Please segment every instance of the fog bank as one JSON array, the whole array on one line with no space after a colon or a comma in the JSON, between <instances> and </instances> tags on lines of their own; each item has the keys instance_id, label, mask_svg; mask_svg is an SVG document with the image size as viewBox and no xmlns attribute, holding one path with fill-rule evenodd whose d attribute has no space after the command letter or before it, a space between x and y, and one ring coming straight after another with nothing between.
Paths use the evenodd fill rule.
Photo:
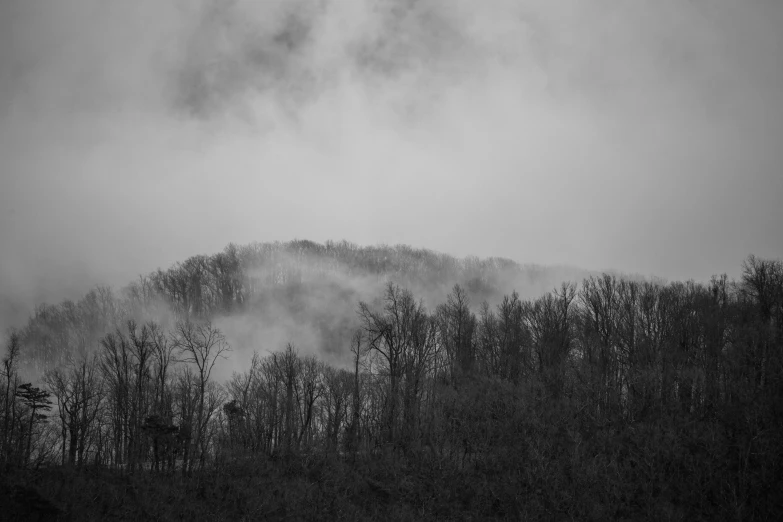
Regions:
<instances>
[{"instance_id":1,"label":"fog bank","mask_svg":"<svg viewBox=\"0 0 783 522\"><path fill-rule=\"evenodd\" d=\"M138 275L196 254L220 251L227 242L346 238L360 244L403 243L458 255L501 256L528 262L701 279L719 271L736 274L746 254L782 258L783 68L783 4L775 0L538 2L445 0L303 1L7 0L0 5L0 313L6 323L18 320L37 302L78 296L97 283L121 285Z\"/></svg>"}]
</instances>

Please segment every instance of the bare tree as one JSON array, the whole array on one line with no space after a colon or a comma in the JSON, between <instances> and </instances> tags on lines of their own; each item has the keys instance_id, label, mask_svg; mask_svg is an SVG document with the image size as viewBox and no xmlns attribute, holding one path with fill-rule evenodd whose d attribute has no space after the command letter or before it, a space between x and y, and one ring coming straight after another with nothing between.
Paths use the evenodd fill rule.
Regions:
<instances>
[{"instance_id":1,"label":"bare tree","mask_svg":"<svg viewBox=\"0 0 783 522\"><path fill-rule=\"evenodd\" d=\"M99 362L96 356L90 357L85 354L80 357L72 360L64 367L54 369L45 374L45 382L57 401L62 433L62 454L63 464L83 464L89 436L103 404L103 392L98 373Z\"/></svg>"},{"instance_id":2,"label":"bare tree","mask_svg":"<svg viewBox=\"0 0 783 522\"><path fill-rule=\"evenodd\" d=\"M3 419L2 448L0 446L0 457L7 462L10 456L12 445L12 430L15 423L16 411L16 392L18 385L18 363L21 345L21 339L19 333L12 329L9 333L7 343L7 352L2 361L3 373L5 380Z\"/></svg>"},{"instance_id":3,"label":"bare tree","mask_svg":"<svg viewBox=\"0 0 783 522\"><path fill-rule=\"evenodd\" d=\"M133 378L135 387L131 402L131 416L132 422L130 456L129 462L131 471L137 465L141 463L143 447L142 442L142 425L148 409L148 401L147 392L149 388L150 372L150 363L154 353L153 325L145 323L140 330L134 320L130 320L127 325L130 352L134 360L133 366L135 373Z\"/></svg>"},{"instance_id":4,"label":"bare tree","mask_svg":"<svg viewBox=\"0 0 783 522\"><path fill-rule=\"evenodd\" d=\"M275 379L283 384L285 388L285 395L283 407L283 450L286 455L290 455L293 449L295 426L294 403L298 374L300 370L299 357L293 345L289 343L283 353L274 353L271 360L275 371Z\"/></svg>"},{"instance_id":5,"label":"bare tree","mask_svg":"<svg viewBox=\"0 0 783 522\"><path fill-rule=\"evenodd\" d=\"M208 322L197 323L188 320L177 323L172 341L179 350L180 360L196 367L197 395L196 423L193 442L195 448L199 449L206 432L208 418L205 403L207 396L207 385L217 360L227 358L227 354L231 349L221 331Z\"/></svg>"},{"instance_id":6,"label":"bare tree","mask_svg":"<svg viewBox=\"0 0 783 522\"><path fill-rule=\"evenodd\" d=\"M129 431L132 422L130 405L132 388L132 356L130 346L122 331L118 328L116 332L107 334L101 341L103 348L101 355L100 367L105 385L111 422L111 435L113 450L111 454L111 462L116 466L123 466L127 461L130 447L129 442L131 437Z\"/></svg>"},{"instance_id":7,"label":"bare tree","mask_svg":"<svg viewBox=\"0 0 783 522\"><path fill-rule=\"evenodd\" d=\"M470 311L469 299L464 289L457 284L448 296L445 304L439 306L436 311L441 340L447 356L452 380L459 375L466 375L472 373L475 367L476 355L475 337L477 322L475 315Z\"/></svg>"},{"instance_id":8,"label":"bare tree","mask_svg":"<svg viewBox=\"0 0 783 522\"><path fill-rule=\"evenodd\" d=\"M150 326L150 340L152 347L152 358L154 362L154 374L155 378L153 402L156 413L170 419L171 413L171 403L170 392L168 389L169 370L175 361L174 353L176 349L175 345L158 324L152 323Z\"/></svg>"},{"instance_id":9,"label":"bare tree","mask_svg":"<svg viewBox=\"0 0 783 522\"><path fill-rule=\"evenodd\" d=\"M385 408L385 437L387 443L396 443L398 434L397 428L399 412L400 384L412 369L410 365L414 362L423 363L426 359L417 356L416 351L425 347L429 350L432 341L428 338L426 332L431 325L430 320L422 304L415 301L411 293L390 282L386 288L384 299L384 307L382 311L374 310L364 302L359 303L359 314L368 339L368 349L380 356L389 384ZM402 406L412 408L414 403L406 402ZM404 410L403 415L411 413Z\"/></svg>"},{"instance_id":10,"label":"bare tree","mask_svg":"<svg viewBox=\"0 0 783 522\"><path fill-rule=\"evenodd\" d=\"M313 356L309 356L299 359L299 369L297 373L298 381L294 389L296 396L300 416L299 423L299 432L296 440L297 450L300 449L303 441L308 434L314 414L314 409L317 401L323 394L324 389L323 382L323 363Z\"/></svg>"},{"instance_id":11,"label":"bare tree","mask_svg":"<svg viewBox=\"0 0 783 522\"><path fill-rule=\"evenodd\" d=\"M564 364L571 350L574 331L574 310L572 306L576 295L576 286L571 283L563 283L560 289L545 295L525 307L525 320L531 334L538 361L539 373L548 385L553 395L558 396L561 390L564 369Z\"/></svg>"},{"instance_id":12,"label":"bare tree","mask_svg":"<svg viewBox=\"0 0 783 522\"><path fill-rule=\"evenodd\" d=\"M251 394L257 386L261 361L258 352L254 352L251 360L250 367L243 373L234 373L226 386L228 391L230 402L224 405L223 409L227 416L228 424L229 445L232 447L239 442L244 449L250 444L250 426L248 422L248 414L251 409Z\"/></svg>"},{"instance_id":13,"label":"bare tree","mask_svg":"<svg viewBox=\"0 0 783 522\"><path fill-rule=\"evenodd\" d=\"M324 448L328 454L337 450L341 428L345 423L350 399L353 392L353 377L348 371L343 369L337 370L328 366L324 366L324 400L327 419L324 426L326 443Z\"/></svg>"},{"instance_id":14,"label":"bare tree","mask_svg":"<svg viewBox=\"0 0 783 522\"><path fill-rule=\"evenodd\" d=\"M359 368L366 353L366 349L363 344L364 335L362 329L357 329L352 336L351 349L353 356L354 369L352 399L353 399L352 416L348 426L347 439L347 446L352 452L354 460L361 440L361 431L360 427L362 403Z\"/></svg>"},{"instance_id":15,"label":"bare tree","mask_svg":"<svg viewBox=\"0 0 783 522\"><path fill-rule=\"evenodd\" d=\"M520 378L528 375L532 369L532 359L530 341L530 332L524 320L524 306L517 293L513 291L510 296L504 296L503 300L497 307L496 321L494 322L497 339L496 355L494 359L496 366L496 374L512 382L519 382Z\"/></svg>"}]
</instances>

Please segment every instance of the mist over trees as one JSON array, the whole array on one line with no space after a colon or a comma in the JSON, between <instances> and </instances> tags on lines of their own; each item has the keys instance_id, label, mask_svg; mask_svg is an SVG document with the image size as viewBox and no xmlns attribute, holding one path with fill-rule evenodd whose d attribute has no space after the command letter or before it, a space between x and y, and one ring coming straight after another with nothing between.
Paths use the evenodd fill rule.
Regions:
<instances>
[{"instance_id":1,"label":"mist over trees","mask_svg":"<svg viewBox=\"0 0 783 522\"><path fill-rule=\"evenodd\" d=\"M358 247L353 244L299 242L230 246L215 256L198 256L140 278L121 291L98 287L79 301L39 306L26 325L8 332L0 382L0 463L8 476L1 492L14 513L24 513L22 499L35 497L41 512L98 519L110 512L143 517L347 519L769 519L781 508L783 460L783 261L748 257L740 281L717 275L707 283L650 281L616 275L522 267L508 260L460 259L406 247ZM230 377L218 380L215 369L245 354ZM296 339L297 325L308 332Z\"/></svg>"},{"instance_id":2,"label":"mist over trees","mask_svg":"<svg viewBox=\"0 0 783 522\"><path fill-rule=\"evenodd\" d=\"M119 291L106 287L97 287L78 301L65 301L57 305L39 304L24 329L25 359L39 371L82 346L95 346L103 335L128 319L144 322L151 319L167 327L180 316L215 319L232 345L238 345L242 351L275 350L289 342L303 345L309 353L318 353L342 364L349 364L346 346L355 328L357 302L378 300L387 279L410 289L432 309L445 300L455 282L462 285L476 303L499 300L507 288L514 288L529 297L540 295L563 279L580 279L588 272L568 267L521 266L507 259L457 259L450 256L403 246L360 247L344 241L319 244L308 241L294 241L287 243L259 243L242 246L229 245L223 252L209 256L194 256L169 268L142 276Z\"/></svg>"}]
</instances>

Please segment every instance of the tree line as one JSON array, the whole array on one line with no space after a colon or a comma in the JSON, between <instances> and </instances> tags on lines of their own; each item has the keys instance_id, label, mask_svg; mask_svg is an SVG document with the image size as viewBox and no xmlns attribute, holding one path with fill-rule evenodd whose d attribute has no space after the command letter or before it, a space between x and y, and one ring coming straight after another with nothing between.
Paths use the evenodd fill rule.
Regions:
<instances>
[{"instance_id":1,"label":"tree line","mask_svg":"<svg viewBox=\"0 0 783 522\"><path fill-rule=\"evenodd\" d=\"M739 282L716 276L709 283L638 281L607 274L586 277L580 284L566 283L538 298L522 299L513 291L494 304L473 302L467 288L456 284L443 302L429 310L411 290L389 281L375 300L357 302L351 336L344 341L351 365L335 367L290 345L265 356L255 352L247 368L222 383L214 381L212 369L235 350L255 347L230 347L205 310L222 301L221 310L231 310L242 302L236 281L216 275L215 293L188 294L160 274L132 288L131 299L123 305L107 291L91 292L82 311L63 309L75 327L44 335L34 329L9 333L2 371L2 433L0 457L5 467L71 466L108 468L121 473L177 473L186 476L214 469L227 469L253 459L287 460L306 457L335 459L354 464L375 460L412 465L417 462L456 473L505 477L490 493L511 503L515 485L551 481L554 505L563 505L611 478L640 504L662 497L696 500L747 515L771 499L783 467L783 262L748 257ZM59 346L70 347L34 386L23 379L24 350L45 355ZM162 292L175 311L164 320L128 318L143 301L153 308Z\"/></svg>"}]
</instances>

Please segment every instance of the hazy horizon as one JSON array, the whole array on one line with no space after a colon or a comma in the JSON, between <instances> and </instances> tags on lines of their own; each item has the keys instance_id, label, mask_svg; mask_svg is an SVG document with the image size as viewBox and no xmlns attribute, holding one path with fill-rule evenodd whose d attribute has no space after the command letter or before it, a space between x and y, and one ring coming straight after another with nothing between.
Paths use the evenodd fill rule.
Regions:
<instances>
[{"instance_id":1,"label":"hazy horizon","mask_svg":"<svg viewBox=\"0 0 783 522\"><path fill-rule=\"evenodd\" d=\"M773 1L570 1L544 5L533 1L375 0L370 2L209 0L188 1L10 0L0 6L0 301L20 306L78 296L97 284L124 285L137 276L197 254L218 252L230 242L346 239L360 245L405 244L458 256L505 257L519 262L702 280L717 272L737 276L747 254L783 259L783 146L783 3Z\"/></svg>"}]
</instances>

